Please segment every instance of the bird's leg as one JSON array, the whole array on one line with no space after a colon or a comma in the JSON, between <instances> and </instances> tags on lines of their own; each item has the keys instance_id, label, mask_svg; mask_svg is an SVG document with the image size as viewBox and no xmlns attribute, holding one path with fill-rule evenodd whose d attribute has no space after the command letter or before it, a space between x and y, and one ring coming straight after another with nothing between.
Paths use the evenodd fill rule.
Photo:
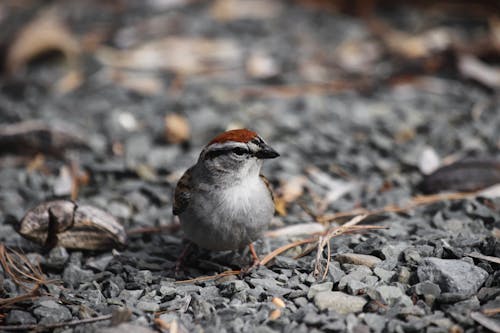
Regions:
<instances>
[{"instance_id":1,"label":"bird's leg","mask_svg":"<svg viewBox=\"0 0 500 333\"><path fill-rule=\"evenodd\" d=\"M252 263L251 268L260 266L261 263L259 258L255 250L253 243L250 243L249 245L250 253L252 257L253 262Z\"/></svg>"},{"instance_id":2,"label":"bird's leg","mask_svg":"<svg viewBox=\"0 0 500 333\"><path fill-rule=\"evenodd\" d=\"M252 264L242 269L241 270L239 275L240 277L241 278L250 272L255 268L259 267L261 264L261 262L258 256L252 243L250 243L249 246L250 253L252 258Z\"/></svg>"},{"instance_id":3,"label":"bird's leg","mask_svg":"<svg viewBox=\"0 0 500 333\"><path fill-rule=\"evenodd\" d=\"M193 243L189 241L185 245L183 249L176 262L175 271L175 275L177 276L183 267L184 265L184 261L188 256L191 252L193 248Z\"/></svg>"}]
</instances>

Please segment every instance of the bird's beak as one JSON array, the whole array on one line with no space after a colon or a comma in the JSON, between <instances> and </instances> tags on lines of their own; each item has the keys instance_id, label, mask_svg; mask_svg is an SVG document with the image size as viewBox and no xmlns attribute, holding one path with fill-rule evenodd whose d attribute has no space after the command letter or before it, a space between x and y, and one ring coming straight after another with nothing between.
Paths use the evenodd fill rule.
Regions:
<instances>
[{"instance_id":1,"label":"bird's beak","mask_svg":"<svg viewBox=\"0 0 500 333\"><path fill-rule=\"evenodd\" d=\"M281 155L280 154L272 148L266 144L262 146L260 150L255 153L255 156L260 159L272 159L277 157Z\"/></svg>"}]
</instances>

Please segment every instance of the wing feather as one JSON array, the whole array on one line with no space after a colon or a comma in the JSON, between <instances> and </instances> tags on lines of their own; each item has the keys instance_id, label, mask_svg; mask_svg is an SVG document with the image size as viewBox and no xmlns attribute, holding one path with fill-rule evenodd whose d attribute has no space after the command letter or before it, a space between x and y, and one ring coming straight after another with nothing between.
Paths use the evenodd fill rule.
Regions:
<instances>
[{"instance_id":1,"label":"wing feather","mask_svg":"<svg viewBox=\"0 0 500 333\"><path fill-rule=\"evenodd\" d=\"M183 175L179 180L175 189L174 195L173 210L173 215L179 215L188 207L191 196L191 183L192 175L191 177L192 169L193 168L189 168Z\"/></svg>"},{"instance_id":2,"label":"wing feather","mask_svg":"<svg viewBox=\"0 0 500 333\"><path fill-rule=\"evenodd\" d=\"M264 175L261 174L259 175L262 180L266 186L270 194L273 201L274 203L274 195L272 189L272 188L269 181Z\"/></svg>"}]
</instances>

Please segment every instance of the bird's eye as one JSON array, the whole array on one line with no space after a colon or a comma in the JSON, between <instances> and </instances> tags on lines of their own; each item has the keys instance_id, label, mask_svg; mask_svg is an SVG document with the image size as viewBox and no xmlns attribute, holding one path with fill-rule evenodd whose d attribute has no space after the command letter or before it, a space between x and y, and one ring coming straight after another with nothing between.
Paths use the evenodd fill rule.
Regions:
<instances>
[{"instance_id":1,"label":"bird's eye","mask_svg":"<svg viewBox=\"0 0 500 333\"><path fill-rule=\"evenodd\" d=\"M231 151L237 155L241 155L239 156L246 154L247 152L247 150L243 148L241 148L237 147L239 148L235 148Z\"/></svg>"}]
</instances>

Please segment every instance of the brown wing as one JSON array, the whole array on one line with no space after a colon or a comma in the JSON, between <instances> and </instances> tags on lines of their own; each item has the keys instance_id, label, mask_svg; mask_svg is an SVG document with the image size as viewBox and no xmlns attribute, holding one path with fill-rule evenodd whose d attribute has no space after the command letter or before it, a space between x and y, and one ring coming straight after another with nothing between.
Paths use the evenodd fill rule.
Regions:
<instances>
[{"instance_id":1,"label":"brown wing","mask_svg":"<svg viewBox=\"0 0 500 333\"><path fill-rule=\"evenodd\" d=\"M269 180L263 175L261 174L259 175L262 180L266 186L269 191L270 194L273 201L274 203L274 196Z\"/></svg>"},{"instance_id":2,"label":"brown wing","mask_svg":"<svg viewBox=\"0 0 500 333\"><path fill-rule=\"evenodd\" d=\"M174 215L178 215L182 213L188 206L191 195L191 184L190 186L191 180L191 169L190 167L179 180L174 193L173 212Z\"/></svg>"}]
</instances>

